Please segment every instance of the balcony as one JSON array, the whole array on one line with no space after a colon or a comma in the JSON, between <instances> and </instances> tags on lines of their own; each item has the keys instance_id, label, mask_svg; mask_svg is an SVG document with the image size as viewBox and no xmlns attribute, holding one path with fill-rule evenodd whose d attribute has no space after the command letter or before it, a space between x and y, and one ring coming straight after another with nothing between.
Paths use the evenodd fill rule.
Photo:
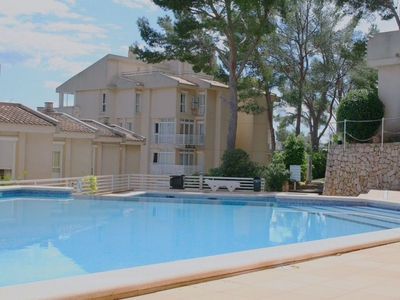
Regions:
<instances>
[{"instance_id":1,"label":"balcony","mask_svg":"<svg viewBox=\"0 0 400 300\"><path fill-rule=\"evenodd\" d=\"M204 135L195 135L175 134L152 134L151 137L151 144L166 145L170 145L183 146L187 145L196 146L200 146L204 145Z\"/></svg>"},{"instance_id":2,"label":"balcony","mask_svg":"<svg viewBox=\"0 0 400 300\"><path fill-rule=\"evenodd\" d=\"M189 176L197 172L203 172L204 165L177 165L155 164L151 164L150 167L150 174L157 175L189 175Z\"/></svg>"}]
</instances>

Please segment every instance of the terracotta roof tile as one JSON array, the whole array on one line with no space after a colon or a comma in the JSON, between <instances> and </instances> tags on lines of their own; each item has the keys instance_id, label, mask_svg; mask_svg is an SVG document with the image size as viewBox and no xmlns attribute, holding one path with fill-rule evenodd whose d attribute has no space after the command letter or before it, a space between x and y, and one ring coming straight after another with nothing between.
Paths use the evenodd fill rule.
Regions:
<instances>
[{"instance_id":1,"label":"terracotta roof tile","mask_svg":"<svg viewBox=\"0 0 400 300\"><path fill-rule=\"evenodd\" d=\"M0 102L0 123L18 124L25 125L53 126L57 125L57 121L25 106L21 104L16 103L12 103Z\"/></svg>"},{"instance_id":2,"label":"terracotta roof tile","mask_svg":"<svg viewBox=\"0 0 400 300\"><path fill-rule=\"evenodd\" d=\"M70 132L89 133L95 133L96 129L85 123L64 113L54 112L46 112L46 114L59 121L60 123L60 128L62 132Z\"/></svg>"},{"instance_id":3,"label":"terracotta roof tile","mask_svg":"<svg viewBox=\"0 0 400 300\"><path fill-rule=\"evenodd\" d=\"M176 76L167 74L163 74L163 75L171 78L178 81L181 84L189 85L193 86L197 86L196 84L189 81L183 78Z\"/></svg>"},{"instance_id":4,"label":"terracotta roof tile","mask_svg":"<svg viewBox=\"0 0 400 300\"><path fill-rule=\"evenodd\" d=\"M146 138L145 137L128 130L124 128L114 124L112 124L108 125L118 131L122 132L123 133L126 135L126 141L145 141Z\"/></svg>"},{"instance_id":5,"label":"terracotta roof tile","mask_svg":"<svg viewBox=\"0 0 400 300\"><path fill-rule=\"evenodd\" d=\"M85 123L97 129L98 129L100 138L101 137L120 137L118 138L124 137L124 134L117 132L108 126L102 123L92 120L81 120Z\"/></svg>"}]
</instances>

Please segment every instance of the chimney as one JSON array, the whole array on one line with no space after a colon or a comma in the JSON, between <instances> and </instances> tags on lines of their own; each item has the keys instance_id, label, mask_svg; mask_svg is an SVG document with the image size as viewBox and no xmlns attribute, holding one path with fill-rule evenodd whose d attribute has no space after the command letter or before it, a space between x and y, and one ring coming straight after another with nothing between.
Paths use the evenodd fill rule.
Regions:
<instances>
[{"instance_id":1,"label":"chimney","mask_svg":"<svg viewBox=\"0 0 400 300\"><path fill-rule=\"evenodd\" d=\"M109 117L104 117L102 118L102 122L104 125L108 125L109 123Z\"/></svg>"},{"instance_id":2,"label":"chimney","mask_svg":"<svg viewBox=\"0 0 400 300\"><path fill-rule=\"evenodd\" d=\"M53 102L45 102L45 107L43 111L44 113L49 112L56 112L56 111L53 107Z\"/></svg>"}]
</instances>

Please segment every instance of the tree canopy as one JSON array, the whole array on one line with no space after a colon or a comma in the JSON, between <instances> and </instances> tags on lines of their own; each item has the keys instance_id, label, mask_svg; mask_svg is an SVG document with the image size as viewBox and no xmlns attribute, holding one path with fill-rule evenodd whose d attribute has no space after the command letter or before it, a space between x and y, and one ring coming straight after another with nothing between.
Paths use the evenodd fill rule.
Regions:
<instances>
[{"instance_id":1,"label":"tree canopy","mask_svg":"<svg viewBox=\"0 0 400 300\"><path fill-rule=\"evenodd\" d=\"M319 142L329 125L330 120L334 115L335 108L347 91L350 81L350 71L363 62L365 54L365 36L358 33L355 29L358 23L358 18L352 18L345 24L344 14L339 8L322 0L300 0L289 4L287 18L281 20L274 36L275 40L271 45L271 60L285 79L283 84L279 88L282 94L282 102L292 109L287 111L284 121L294 123L296 136L300 134L300 124L306 125L309 131L313 151L317 151L319 147Z\"/></svg>"},{"instance_id":2,"label":"tree canopy","mask_svg":"<svg viewBox=\"0 0 400 300\"><path fill-rule=\"evenodd\" d=\"M174 15L174 21L170 16L158 17L158 24L161 28L160 33L151 27L147 18L140 18L137 23L142 38L147 45L142 49L138 44L133 45L132 50L140 59L152 63L156 63L165 60L176 60L185 61L193 65L193 71L198 72L202 71L209 73L216 71L216 55L228 73L229 77L230 98L222 100L228 105L230 114L227 138L227 149L234 149L236 140L238 95L238 81L252 53L263 35L275 30L275 13L283 11L285 0L221 0L217 1L203 0L154 0L155 4L167 11L172 11Z\"/></svg>"},{"instance_id":3,"label":"tree canopy","mask_svg":"<svg viewBox=\"0 0 400 300\"><path fill-rule=\"evenodd\" d=\"M397 25L400 30L400 21L396 6L393 0L336 0L336 4L341 7L344 7L347 13L360 16L361 17L369 19L373 13L378 13L382 20L390 20L395 18Z\"/></svg>"}]
</instances>

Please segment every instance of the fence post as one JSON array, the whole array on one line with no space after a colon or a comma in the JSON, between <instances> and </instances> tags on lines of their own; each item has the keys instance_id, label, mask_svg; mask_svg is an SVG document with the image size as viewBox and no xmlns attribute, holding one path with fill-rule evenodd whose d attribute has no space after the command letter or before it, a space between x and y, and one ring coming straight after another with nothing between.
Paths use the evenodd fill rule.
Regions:
<instances>
[{"instance_id":1,"label":"fence post","mask_svg":"<svg viewBox=\"0 0 400 300\"><path fill-rule=\"evenodd\" d=\"M381 150L383 150L383 146L384 130L384 118L383 116L382 121L381 128L382 126L381 133Z\"/></svg>"},{"instance_id":2,"label":"fence post","mask_svg":"<svg viewBox=\"0 0 400 300\"><path fill-rule=\"evenodd\" d=\"M344 133L343 140L344 146L344 150L346 150L346 118L344 121Z\"/></svg>"},{"instance_id":3,"label":"fence post","mask_svg":"<svg viewBox=\"0 0 400 300\"><path fill-rule=\"evenodd\" d=\"M199 177L199 190L203 190L203 172L200 172Z\"/></svg>"}]
</instances>

